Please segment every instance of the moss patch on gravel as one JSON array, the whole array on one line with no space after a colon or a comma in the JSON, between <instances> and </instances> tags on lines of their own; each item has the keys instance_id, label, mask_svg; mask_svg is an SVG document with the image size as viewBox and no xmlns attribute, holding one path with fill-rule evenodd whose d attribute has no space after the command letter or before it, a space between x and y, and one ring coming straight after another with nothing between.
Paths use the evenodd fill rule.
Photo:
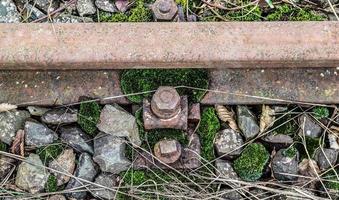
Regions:
<instances>
[{"instance_id":1,"label":"moss patch on gravel","mask_svg":"<svg viewBox=\"0 0 339 200\"><path fill-rule=\"evenodd\" d=\"M130 10L125 13L116 13L112 14L105 12L100 11L99 18L100 22L147 22L152 21L152 17L151 10L145 6L145 4L143 0L137 0L134 5Z\"/></svg>"},{"instance_id":2,"label":"moss patch on gravel","mask_svg":"<svg viewBox=\"0 0 339 200\"><path fill-rule=\"evenodd\" d=\"M0 141L0 151L7 151L7 145L4 143Z\"/></svg>"},{"instance_id":3,"label":"moss patch on gravel","mask_svg":"<svg viewBox=\"0 0 339 200\"><path fill-rule=\"evenodd\" d=\"M57 179L54 175L50 175L48 178L47 182L45 186L45 188L46 192L56 192L58 189L57 183Z\"/></svg>"},{"instance_id":4,"label":"moss patch on gravel","mask_svg":"<svg viewBox=\"0 0 339 200\"><path fill-rule=\"evenodd\" d=\"M322 119L329 117L330 115L329 109L325 107L321 107L319 106L314 108L313 107L312 112L314 117L319 120Z\"/></svg>"},{"instance_id":5,"label":"moss patch on gravel","mask_svg":"<svg viewBox=\"0 0 339 200\"><path fill-rule=\"evenodd\" d=\"M214 144L213 146L214 139L217 133L220 129L220 122L217 116L215 109L212 107L208 107L203 110L199 127L197 131L200 136L201 145L202 147L202 151L201 153L202 157L208 161L212 160L215 158L214 149Z\"/></svg>"},{"instance_id":6,"label":"moss patch on gravel","mask_svg":"<svg viewBox=\"0 0 339 200\"><path fill-rule=\"evenodd\" d=\"M47 146L41 147L36 150L36 154L38 154L43 163L48 163L53 160L57 158L63 151L64 147L65 146L60 143L54 143L56 144L51 144Z\"/></svg>"},{"instance_id":7,"label":"moss patch on gravel","mask_svg":"<svg viewBox=\"0 0 339 200\"><path fill-rule=\"evenodd\" d=\"M339 191L339 180L336 175L333 169L330 169L328 172L323 175L324 180L324 184L326 188L332 190ZM339 169L335 169L337 174L339 175Z\"/></svg>"},{"instance_id":8,"label":"moss patch on gravel","mask_svg":"<svg viewBox=\"0 0 339 200\"><path fill-rule=\"evenodd\" d=\"M244 149L239 158L237 158L234 162L234 169L239 176L239 177L245 181L256 181L262 176L264 169L268 163L270 154L269 153L262 144L258 143L253 143L251 144L250 144Z\"/></svg>"},{"instance_id":9,"label":"moss patch on gravel","mask_svg":"<svg viewBox=\"0 0 339 200\"><path fill-rule=\"evenodd\" d=\"M293 158L297 153L298 152L296 148L293 146L290 147L286 149L282 152L283 155L289 157L289 158Z\"/></svg>"},{"instance_id":10,"label":"moss patch on gravel","mask_svg":"<svg viewBox=\"0 0 339 200\"><path fill-rule=\"evenodd\" d=\"M99 104L97 102L93 101L94 102L84 102L80 104L80 107L78 115L78 123L82 129L83 130L87 133L91 135L95 135L95 131L97 130L96 125L98 123L100 116L101 108Z\"/></svg>"},{"instance_id":11,"label":"moss patch on gravel","mask_svg":"<svg viewBox=\"0 0 339 200\"><path fill-rule=\"evenodd\" d=\"M121 172L119 175L123 180L122 181L124 186L137 186L148 185L148 188L155 189L160 192L161 191L163 191L163 186L161 186L161 184L168 183L172 181L174 181L170 174L165 172L166 171L158 170L152 170L154 171L146 170L129 170L125 172ZM142 198L143 199L169 199L159 195L159 196L155 194L151 193L138 193L137 196ZM122 200L132 199L131 198L131 197L123 194L118 194L117 199ZM128 191L128 189L122 189L121 191L129 194L134 191Z\"/></svg>"},{"instance_id":12,"label":"moss patch on gravel","mask_svg":"<svg viewBox=\"0 0 339 200\"><path fill-rule=\"evenodd\" d=\"M207 89L209 84L208 74L207 70L203 69L134 69L122 71L121 79L121 87L124 94L128 94L148 91L152 90L156 90L160 86L180 86L184 85L187 86L200 88ZM197 102L201 100L205 93L205 91L195 90L183 88L176 89L182 95L188 95L190 101ZM152 93L146 93L148 94L137 95L126 97L134 103L141 103L144 98L148 98L152 96Z\"/></svg>"},{"instance_id":13,"label":"moss patch on gravel","mask_svg":"<svg viewBox=\"0 0 339 200\"><path fill-rule=\"evenodd\" d=\"M305 137L305 146L301 144L298 146L302 146L299 148L301 155L301 159L305 158L309 159L308 158L306 151L306 149L308 153L311 158L312 158L317 148L318 149L321 145L321 139L319 138L314 138L306 136Z\"/></svg>"},{"instance_id":14,"label":"moss patch on gravel","mask_svg":"<svg viewBox=\"0 0 339 200\"><path fill-rule=\"evenodd\" d=\"M268 16L266 17L268 21L321 21L326 19L322 16L317 14L310 10L305 8L301 9L288 4L284 4L284 5L277 6L274 8L272 13L268 14Z\"/></svg>"}]
</instances>

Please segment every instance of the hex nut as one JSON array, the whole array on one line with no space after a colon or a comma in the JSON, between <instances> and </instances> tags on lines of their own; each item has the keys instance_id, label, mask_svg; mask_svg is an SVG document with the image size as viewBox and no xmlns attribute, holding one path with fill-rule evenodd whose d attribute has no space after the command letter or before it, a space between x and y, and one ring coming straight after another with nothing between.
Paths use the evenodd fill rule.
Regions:
<instances>
[{"instance_id":1,"label":"hex nut","mask_svg":"<svg viewBox=\"0 0 339 200\"><path fill-rule=\"evenodd\" d=\"M151 9L153 13L155 19L161 21L169 21L173 20L176 15L178 11L178 8L174 0L158 0L154 2L154 3L151 7Z\"/></svg>"},{"instance_id":2,"label":"hex nut","mask_svg":"<svg viewBox=\"0 0 339 200\"><path fill-rule=\"evenodd\" d=\"M161 161L167 164L170 164L176 162L180 157L182 152L182 148L180 143L176 140L172 139L164 139L166 140L162 140L155 144L154 149L154 155Z\"/></svg>"},{"instance_id":3,"label":"hex nut","mask_svg":"<svg viewBox=\"0 0 339 200\"><path fill-rule=\"evenodd\" d=\"M171 118L175 116L179 113L181 109L180 102L181 101L180 97L178 93L173 87L172 87L163 86L159 87L155 93L152 98L151 105L152 112L158 117L163 119L167 119Z\"/></svg>"}]
</instances>

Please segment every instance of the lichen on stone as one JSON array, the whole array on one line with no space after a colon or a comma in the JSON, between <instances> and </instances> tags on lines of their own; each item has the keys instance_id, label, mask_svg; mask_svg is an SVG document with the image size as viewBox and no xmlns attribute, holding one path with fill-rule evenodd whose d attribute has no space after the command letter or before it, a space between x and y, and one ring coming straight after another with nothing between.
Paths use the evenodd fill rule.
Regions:
<instances>
[{"instance_id":1,"label":"lichen on stone","mask_svg":"<svg viewBox=\"0 0 339 200\"><path fill-rule=\"evenodd\" d=\"M262 175L265 168L269 160L270 153L269 155L269 153L262 144L258 143L252 143L247 146L243 151L239 158L237 158L234 162L234 169L239 176L239 177L245 181L255 181L259 179Z\"/></svg>"}]
</instances>

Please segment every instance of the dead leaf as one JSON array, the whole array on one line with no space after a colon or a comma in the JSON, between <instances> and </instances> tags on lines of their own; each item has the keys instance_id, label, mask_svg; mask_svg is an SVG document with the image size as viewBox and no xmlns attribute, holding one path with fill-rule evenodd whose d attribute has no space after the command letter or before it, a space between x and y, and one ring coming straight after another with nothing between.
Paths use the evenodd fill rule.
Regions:
<instances>
[{"instance_id":1,"label":"dead leaf","mask_svg":"<svg viewBox=\"0 0 339 200\"><path fill-rule=\"evenodd\" d=\"M262 107L262 111L260 119L260 133L264 132L266 130L272 126L275 120L275 112L273 108L272 110L269 106L263 105Z\"/></svg>"},{"instance_id":2,"label":"dead leaf","mask_svg":"<svg viewBox=\"0 0 339 200\"><path fill-rule=\"evenodd\" d=\"M215 105L215 108L217 112L217 114L220 120L227 123L228 123L229 127L235 131L239 131L237 124L234 118L235 115L233 111L232 110L228 110L225 106L219 105Z\"/></svg>"},{"instance_id":3,"label":"dead leaf","mask_svg":"<svg viewBox=\"0 0 339 200\"><path fill-rule=\"evenodd\" d=\"M333 126L331 126L330 129L330 131L337 135L338 137L339 135L339 127Z\"/></svg>"},{"instance_id":4,"label":"dead leaf","mask_svg":"<svg viewBox=\"0 0 339 200\"><path fill-rule=\"evenodd\" d=\"M115 3L115 5L120 12L125 12L128 8L129 3L128 0L116 0Z\"/></svg>"},{"instance_id":5,"label":"dead leaf","mask_svg":"<svg viewBox=\"0 0 339 200\"><path fill-rule=\"evenodd\" d=\"M15 105L10 104L6 103L1 103L0 106L0 114L2 112L6 112L17 108L17 106Z\"/></svg>"},{"instance_id":6,"label":"dead leaf","mask_svg":"<svg viewBox=\"0 0 339 200\"><path fill-rule=\"evenodd\" d=\"M24 130L18 130L14 140L12 144L11 149L10 149L12 154L14 154L24 156L24 138L25 134Z\"/></svg>"},{"instance_id":7,"label":"dead leaf","mask_svg":"<svg viewBox=\"0 0 339 200\"><path fill-rule=\"evenodd\" d=\"M309 159L304 159L299 163L298 168L298 170L300 174L306 176L317 177L317 173L318 174L321 172L315 160Z\"/></svg>"}]
</instances>

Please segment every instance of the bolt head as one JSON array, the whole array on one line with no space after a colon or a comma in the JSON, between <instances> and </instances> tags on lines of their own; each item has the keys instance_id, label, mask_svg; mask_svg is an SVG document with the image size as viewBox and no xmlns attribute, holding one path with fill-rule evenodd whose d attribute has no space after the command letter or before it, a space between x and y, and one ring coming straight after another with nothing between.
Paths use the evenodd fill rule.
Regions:
<instances>
[{"instance_id":1,"label":"bolt head","mask_svg":"<svg viewBox=\"0 0 339 200\"><path fill-rule=\"evenodd\" d=\"M180 157L181 155L182 150L181 145L178 141L173 139L169 140L165 139L166 140L162 140L155 144L154 149L154 153L157 158L163 162L168 164L176 162Z\"/></svg>"},{"instance_id":2,"label":"bolt head","mask_svg":"<svg viewBox=\"0 0 339 200\"><path fill-rule=\"evenodd\" d=\"M173 20L178 11L178 9L176 3L175 4L174 0L158 0L156 1L155 1L151 8L153 13L156 20L160 20L167 21Z\"/></svg>"},{"instance_id":3,"label":"bolt head","mask_svg":"<svg viewBox=\"0 0 339 200\"><path fill-rule=\"evenodd\" d=\"M172 117L176 115L180 112L180 104L181 100L179 95L176 90L172 87L163 87L163 86L158 88L158 89L155 93L152 98L151 104L151 108L154 114L158 116L160 118L167 119Z\"/></svg>"}]
</instances>

